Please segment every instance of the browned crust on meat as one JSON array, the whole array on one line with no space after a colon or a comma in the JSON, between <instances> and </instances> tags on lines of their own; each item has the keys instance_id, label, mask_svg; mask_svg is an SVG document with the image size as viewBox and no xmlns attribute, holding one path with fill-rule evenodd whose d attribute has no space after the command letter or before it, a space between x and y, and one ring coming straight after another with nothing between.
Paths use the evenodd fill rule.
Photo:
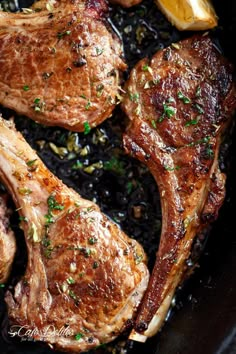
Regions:
<instances>
[{"instance_id":1,"label":"browned crust on meat","mask_svg":"<svg viewBox=\"0 0 236 354\"><path fill-rule=\"evenodd\" d=\"M46 10L30 14L6 14L0 11L0 64L1 68L0 77L0 103L5 106L36 121L46 125L59 126L75 131L84 131L85 123L93 128L109 117L118 101L117 97L121 80L121 72L126 69L126 65L122 59L122 49L120 41L111 31L105 23L104 11L108 7L103 0L97 2L91 1L85 2L81 1L67 2L61 1L51 14Z\"/></svg>"},{"instance_id":2,"label":"browned crust on meat","mask_svg":"<svg viewBox=\"0 0 236 354\"><path fill-rule=\"evenodd\" d=\"M138 314L136 322L135 330L149 336L154 334L159 329L163 322L175 289L181 281L186 268L186 260L190 255L192 243L196 235L208 223L216 218L223 201L225 192L225 177L218 169L218 153L222 135L228 124L236 106L236 96L232 73L232 66L222 57L209 36L199 35L177 43L155 54L151 60L145 59L139 62L133 70L125 87L126 93L122 106L131 121L124 136L124 146L126 151L146 164L149 168L157 182L161 198L163 221L161 239L156 261L148 288ZM154 325L155 321L160 323Z\"/></svg>"},{"instance_id":3,"label":"browned crust on meat","mask_svg":"<svg viewBox=\"0 0 236 354\"><path fill-rule=\"evenodd\" d=\"M25 326L34 331L31 336L36 340L42 340L60 349L77 353L91 349L102 343L111 341L123 331L127 322L131 320L140 302L148 283L149 273L146 264L146 257L142 246L125 235L120 228L102 213L97 205L83 198L73 190L69 188L50 172L20 134L15 129L11 122L4 121L0 116L0 177L12 196L22 218L21 225L24 232L28 254L26 271L23 278L17 283L13 295L9 290L5 297L8 307L9 317L13 325ZM33 166L29 166L28 161L34 161ZM62 329L62 334L56 334Z\"/></svg>"}]
</instances>

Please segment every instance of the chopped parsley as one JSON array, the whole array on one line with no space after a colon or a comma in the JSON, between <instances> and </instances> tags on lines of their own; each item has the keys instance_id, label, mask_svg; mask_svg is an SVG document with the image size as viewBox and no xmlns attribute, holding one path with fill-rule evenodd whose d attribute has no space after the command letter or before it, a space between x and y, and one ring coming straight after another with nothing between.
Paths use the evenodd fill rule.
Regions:
<instances>
[{"instance_id":1,"label":"chopped parsley","mask_svg":"<svg viewBox=\"0 0 236 354\"><path fill-rule=\"evenodd\" d=\"M63 32L58 32L57 35L58 40L59 39L63 38L63 37L71 34L71 31L68 30Z\"/></svg>"},{"instance_id":2,"label":"chopped parsley","mask_svg":"<svg viewBox=\"0 0 236 354\"><path fill-rule=\"evenodd\" d=\"M40 100L41 102L40 98L35 98L34 103L34 109L37 113L37 110L39 113L41 109L40 108Z\"/></svg>"},{"instance_id":3,"label":"chopped parsley","mask_svg":"<svg viewBox=\"0 0 236 354\"><path fill-rule=\"evenodd\" d=\"M201 88L199 85L196 90L195 96L197 97L201 97Z\"/></svg>"},{"instance_id":4,"label":"chopped parsley","mask_svg":"<svg viewBox=\"0 0 236 354\"><path fill-rule=\"evenodd\" d=\"M185 127L187 127L193 125L197 125L199 121L198 119L191 119L193 120L189 120L189 121L185 123Z\"/></svg>"},{"instance_id":5,"label":"chopped parsley","mask_svg":"<svg viewBox=\"0 0 236 354\"><path fill-rule=\"evenodd\" d=\"M51 258L51 255L53 251L53 247L49 247L45 249L44 252L44 256L47 258Z\"/></svg>"},{"instance_id":6,"label":"chopped parsley","mask_svg":"<svg viewBox=\"0 0 236 354\"><path fill-rule=\"evenodd\" d=\"M128 183L127 181L126 187L128 195L129 194L132 192L133 188L133 183L134 182L130 181Z\"/></svg>"},{"instance_id":7,"label":"chopped parsley","mask_svg":"<svg viewBox=\"0 0 236 354\"><path fill-rule=\"evenodd\" d=\"M157 128L156 121L154 120L152 120L151 123L154 129L155 128L156 129Z\"/></svg>"},{"instance_id":8,"label":"chopped parsley","mask_svg":"<svg viewBox=\"0 0 236 354\"><path fill-rule=\"evenodd\" d=\"M28 85L24 85L23 88L24 91L29 91L29 86Z\"/></svg>"},{"instance_id":9,"label":"chopped parsley","mask_svg":"<svg viewBox=\"0 0 236 354\"><path fill-rule=\"evenodd\" d=\"M206 144L209 143L210 139L210 136L207 136L194 142L189 143L187 146L193 146L202 144Z\"/></svg>"},{"instance_id":10,"label":"chopped parsley","mask_svg":"<svg viewBox=\"0 0 236 354\"><path fill-rule=\"evenodd\" d=\"M142 70L144 71L148 71L149 70L149 66L150 65L146 64L142 66Z\"/></svg>"},{"instance_id":11,"label":"chopped parsley","mask_svg":"<svg viewBox=\"0 0 236 354\"><path fill-rule=\"evenodd\" d=\"M132 102L137 103L138 103L139 98L139 94L137 93L129 93L129 97Z\"/></svg>"},{"instance_id":12,"label":"chopped parsley","mask_svg":"<svg viewBox=\"0 0 236 354\"><path fill-rule=\"evenodd\" d=\"M102 94L104 89L104 85L102 84L100 84L96 86L97 96L97 97L101 97Z\"/></svg>"},{"instance_id":13,"label":"chopped parsley","mask_svg":"<svg viewBox=\"0 0 236 354\"><path fill-rule=\"evenodd\" d=\"M195 103L194 106L198 112L199 114L203 114L204 113L204 109L197 103Z\"/></svg>"},{"instance_id":14,"label":"chopped parsley","mask_svg":"<svg viewBox=\"0 0 236 354\"><path fill-rule=\"evenodd\" d=\"M45 216L46 220L46 226L54 222L54 219L52 211L55 210L63 210L64 208L64 206L58 203L53 195L50 195L47 200L48 208L48 212Z\"/></svg>"},{"instance_id":15,"label":"chopped parsley","mask_svg":"<svg viewBox=\"0 0 236 354\"><path fill-rule=\"evenodd\" d=\"M75 170L81 169L83 167L83 163L82 163L78 160L72 165L72 169Z\"/></svg>"},{"instance_id":16,"label":"chopped parsley","mask_svg":"<svg viewBox=\"0 0 236 354\"><path fill-rule=\"evenodd\" d=\"M64 206L58 203L53 195L50 195L48 198L47 202L48 204L49 210L51 211L55 209L56 210L63 210L64 208Z\"/></svg>"},{"instance_id":17,"label":"chopped parsley","mask_svg":"<svg viewBox=\"0 0 236 354\"><path fill-rule=\"evenodd\" d=\"M44 237L42 240L42 245L45 247L49 247L51 244L51 242L48 237Z\"/></svg>"},{"instance_id":18,"label":"chopped parsley","mask_svg":"<svg viewBox=\"0 0 236 354\"><path fill-rule=\"evenodd\" d=\"M26 162L27 166L31 167L36 163L37 159L33 159L35 160L30 160Z\"/></svg>"},{"instance_id":19,"label":"chopped parsley","mask_svg":"<svg viewBox=\"0 0 236 354\"><path fill-rule=\"evenodd\" d=\"M47 237L49 236L44 236L41 241L41 243L44 248L44 256L47 258L51 258L52 252L54 251L54 247L51 244L51 240Z\"/></svg>"},{"instance_id":20,"label":"chopped parsley","mask_svg":"<svg viewBox=\"0 0 236 354\"><path fill-rule=\"evenodd\" d=\"M84 337L84 334L80 333L77 333L75 336L75 340L79 341L81 339Z\"/></svg>"},{"instance_id":21,"label":"chopped parsley","mask_svg":"<svg viewBox=\"0 0 236 354\"><path fill-rule=\"evenodd\" d=\"M165 104L163 104L164 112L164 114L168 117L166 118L170 118L173 117L176 113L176 108L172 106L169 106Z\"/></svg>"},{"instance_id":22,"label":"chopped parsley","mask_svg":"<svg viewBox=\"0 0 236 354\"><path fill-rule=\"evenodd\" d=\"M183 95L184 94L180 91L177 92L177 96L181 101L182 99L183 103L187 104L191 103L190 97L189 99L187 96Z\"/></svg>"},{"instance_id":23,"label":"chopped parsley","mask_svg":"<svg viewBox=\"0 0 236 354\"><path fill-rule=\"evenodd\" d=\"M143 260L143 256L141 253L140 255L136 254L134 258L135 259L135 263L136 265L140 264Z\"/></svg>"},{"instance_id":24,"label":"chopped parsley","mask_svg":"<svg viewBox=\"0 0 236 354\"><path fill-rule=\"evenodd\" d=\"M27 217L21 216L19 217L19 221L29 222L28 221Z\"/></svg>"},{"instance_id":25,"label":"chopped parsley","mask_svg":"<svg viewBox=\"0 0 236 354\"><path fill-rule=\"evenodd\" d=\"M90 124L89 126L89 122L85 122L84 125L84 135L86 135L90 133L91 129Z\"/></svg>"},{"instance_id":26,"label":"chopped parsley","mask_svg":"<svg viewBox=\"0 0 236 354\"><path fill-rule=\"evenodd\" d=\"M88 110L89 110L91 106L91 102L89 99L86 105L85 104L85 109Z\"/></svg>"},{"instance_id":27,"label":"chopped parsley","mask_svg":"<svg viewBox=\"0 0 236 354\"><path fill-rule=\"evenodd\" d=\"M99 267L99 263L95 261L93 264L93 269L97 269Z\"/></svg>"},{"instance_id":28,"label":"chopped parsley","mask_svg":"<svg viewBox=\"0 0 236 354\"><path fill-rule=\"evenodd\" d=\"M90 257L90 256L92 252L93 251L89 248L84 247L80 247L79 250L85 257L86 258Z\"/></svg>"},{"instance_id":29,"label":"chopped parsley","mask_svg":"<svg viewBox=\"0 0 236 354\"><path fill-rule=\"evenodd\" d=\"M71 277L67 278L66 280L69 285L74 284L75 284L75 280Z\"/></svg>"},{"instance_id":30,"label":"chopped parsley","mask_svg":"<svg viewBox=\"0 0 236 354\"><path fill-rule=\"evenodd\" d=\"M180 168L180 166L178 166L178 165L174 167L169 167L171 166L164 165L164 167L166 171L171 171L169 172L173 171L181 169Z\"/></svg>"},{"instance_id":31,"label":"chopped parsley","mask_svg":"<svg viewBox=\"0 0 236 354\"><path fill-rule=\"evenodd\" d=\"M71 290L69 290L69 296L75 301L77 301L77 297L75 293Z\"/></svg>"},{"instance_id":32,"label":"chopped parsley","mask_svg":"<svg viewBox=\"0 0 236 354\"><path fill-rule=\"evenodd\" d=\"M106 170L114 172L121 175L124 175L125 172L124 163L125 162L121 161L115 157L113 156L109 161L105 161L103 167L104 165L104 170Z\"/></svg>"},{"instance_id":33,"label":"chopped parsley","mask_svg":"<svg viewBox=\"0 0 236 354\"><path fill-rule=\"evenodd\" d=\"M88 243L91 245L95 245L93 244L97 243L98 239L97 241L97 238L93 237L91 237L88 239Z\"/></svg>"},{"instance_id":34,"label":"chopped parsley","mask_svg":"<svg viewBox=\"0 0 236 354\"><path fill-rule=\"evenodd\" d=\"M206 158L211 159L214 157L214 152L210 145L209 144L206 148L205 152Z\"/></svg>"},{"instance_id":35,"label":"chopped parsley","mask_svg":"<svg viewBox=\"0 0 236 354\"><path fill-rule=\"evenodd\" d=\"M163 103L163 113L159 119L158 120L159 123L163 121L165 118L166 116L168 119L172 117L176 114L177 110L176 108L172 106L165 103ZM169 102L173 102L171 101L169 100Z\"/></svg>"},{"instance_id":36,"label":"chopped parsley","mask_svg":"<svg viewBox=\"0 0 236 354\"><path fill-rule=\"evenodd\" d=\"M96 47L96 52L97 56L100 56L104 51L104 49Z\"/></svg>"},{"instance_id":37,"label":"chopped parsley","mask_svg":"<svg viewBox=\"0 0 236 354\"><path fill-rule=\"evenodd\" d=\"M44 110L45 103L43 100L42 102L40 98L36 98L34 99L34 103L33 107L35 111L36 112L40 112Z\"/></svg>"}]
</instances>

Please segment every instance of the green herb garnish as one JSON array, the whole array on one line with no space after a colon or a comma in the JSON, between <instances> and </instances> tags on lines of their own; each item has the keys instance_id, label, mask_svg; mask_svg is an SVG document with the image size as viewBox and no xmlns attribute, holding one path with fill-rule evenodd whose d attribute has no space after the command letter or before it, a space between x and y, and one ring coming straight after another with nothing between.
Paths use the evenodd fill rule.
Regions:
<instances>
[{"instance_id":1,"label":"green herb garnish","mask_svg":"<svg viewBox=\"0 0 236 354\"><path fill-rule=\"evenodd\" d=\"M89 110L91 106L91 102L89 99L86 105L85 104L85 109L88 110Z\"/></svg>"},{"instance_id":2,"label":"green herb garnish","mask_svg":"<svg viewBox=\"0 0 236 354\"><path fill-rule=\"evenodd\" d=\"M154 120L152 120L151 123L154 129L155 128L156 129L157 128L156 121Z\"/></svg>"},{"instance_id":3,"label":"green herb garnish","mask_svg":"<svg viewBox=\"0 0 236 354\"><path fill-rule=\"evenodd\" d=\"M75 280L71 277L67 278L66 280L69 285L74 284L75 284Z\"/></svg>"},{"instance_id":4,"label":"green herb garnish","mask_svg":"<svg viewBox=\"0 0 236 354\"><path fill-rule=\"evenodd\" d=\"M75 340L79 341L81 339L84 337L84 334L80 333L77 333L75 336Z\"/></svg>"},{"instance_id":5,"label":"green herb garnish","mask_svg":"<svg viewBox=\"0 0 236 354\"><path fill-rule=\"evenodd\" d=\"M191 101L187 96L183 95L183 93L179 91L178 90L177 97L181 100L186 104L192 103L191 102Z\"/></svg>"},{"instance_id":6,"label":"green herb garnish","mask_svg":"<svg viewBox=\"0 0 236 354\"><path fill-rule=\"evenodd\" d=\"M165 104L163 104L164 112L165 115L169 118L173 117L176 113L176 108L172 106L169 106Z\"/></svg>"},{"instance_id":7,"label":"green herb garnish","mask_svg":"<svg viewBox=\"0 0 236 354\"><path fill-rule=\"evenodd\" d=\"M45 103L43 100L42 102L40 98L35 98L34 102L34 106L33 106L35 111L38 112L39 112L43 111L45 104Z\"/></svg>"},{"instance_id":8,"label":"green herb garnish","mask_svg":"<svg viewBox=\"0 0 236 354\"><path fill-rule=\"evenodd\" d=\"M146 64L142 66L142 70L144 71L148 71L149 70L149 66L150 65Z\"/></svg>"},{"instance_id":9,"label":"green herb garnish","mask_svg":"<svg viewBox=\"0 0 236 354\"><path fill-rule=\"evenodd\" d=\"M198 122L198 119L195 119L191 120L185 123L185 127L188 127L189 126L198 124L199 120Z\"/></svg>"},{"instance_id":10,"label":"green herb garnish","mask_svg":"<svg viewBox=\"0 0 236 354\"><path fill-rule=\"evenodd\" d=\"M126 187L128 195L129 194L132 192L133 188L133 183L134 182L130 181L128 183L127 181Z\"/></svg>"},{"instance_id":11,"label":"green herb garnish","mask_svg":"<svg viewBox=\"0 0 236 354\"><path fill-rule=\"evenodd\" d=\"M176 108L172 106L165 103L163 103L163 113L159 119L158 120L159 123L163 121L166 118L164 117L170 118L174 116L176 114L177 110ZM168 101L169 102L173 102L171 97Z\"/></svg>"},{"instance_id":12,"label":"green herb garnish","mask_svg":"<svg viewBox=\"0 0 236 354\"><path fill-rule=\"evenodd\" d=\"M96 52L97 56L101 55L104 51L104 49L96 47Z\"/></svg>"},{"instance_id":13,"label":"green herb garnish","mask_svg":"<svg viewBox=\"0 0 236 354\"><path fill-rule=\"evenodd\" d=\"M125 172L124 164L123 161L118 160L117 158L113 156L109 161L105 161L104 164L104 169L110 171L112 171L118 174L123 175Z\"/></svg>"},{"instance_id":14,"label":"green herb garnish","mask_svg":"<svg viewBox=\"0 0 236 354\"><path fill-rule=\"evenodd\" d=\"M202 96L201 95L201 88L199 85L196 90L195 96L198 97Z\"/></svg>"},{"instance_id":15,"label":"green herb garnish","mask_svg":"<svg viewBox=\"0 0 236 354\"><path fill-rule=\"evenodd\" d=\"M169 171L173 171L181 169L180 168L180 166L171 167L169 166L164 165L165 170Z\"/></svg>"},{"instance_id":16,"label":"green herb garnish","mask_svg":"<svg viewBox=\"0 0 236 354\"><path fill-rule=\"evenodd\" d=\"M129 93L129 97L132 102L137 103L138 103L139 98L139 94L138 93L134 93L133 95L133 93Z\"/></svg>"},{"instance_id":17,"label":"green herb garnish","mask_svg":"<svg viewBox=\"0 0 236 354\"><path fill-rule=\"evenodd\" d=\"M37 160L38 159L33 159L35 160L30 160L26 162L27 166L32 167L35 163Z\"/></svg>"},{"instance_id":18,"label":"green herb garnish","mask_svg":"<svg viewBox=\"0 0 236 354\"><path fill-rule=\"evenodd\" d=\"M204 109L197 103L195 103L194 106L199 113L202 114L204 113Z\"/></svg>"},{"instance_id":19,"label":"green herb garnish","mask_svg":"<svg viewBox=\"0 0 236 354\"><path fill-rule=\"evenodd\" d=\"M93 244L97 243L97 238L93 237L91 237L88 239L88 243L91 245L95 245Z\"/></svg>"},{"instance_id":20,"label":"green herb garnish","mask_svg":"<svg viewBox=\"0 0 236 354\"><path fill-rule=\"evenodd\" d=\"M28 221L27 217L21 216L19 216L19 221L21 221L28 222Z\"/></svg>"},{"instance_id":21,"label":"green herb garnish","mask_svg":"<svg viewBox=\"0 0 236 354\"><path fill-rule=\"evenodd\" d=\"M99 263L98 262L94 262L93 265L93 269L97 269L99 267Z\"/></svg>"},{"instance_id":22,"label":"green herb garnish","mask_svg":"<svg viewBox=\"0 0 236 354\"><path fill-rule=\"evenodd\" d=\"M83 163L82 163L78 160L72 165L72 169L75 170L81 169L83 167Z\"/></svg>"},{"instance_id":23,"label":"green herb garnish","mask_svg":"<svg viewBox=\"0 0 236 354\"><path fill-rule=\"evenodd\" d=\"M186 145L189 146L194 146L202 144L206 144L209 143L210 139L210 138L211 137L207 136L194 142L192 142Z\"/></svg>"},{"instance_id":24,"label":"green herb garnish","mask_svg":"<svg viewBox=\"0 0 236 354\"><path fill-rule=\"evenodd\" d=\"M100 84L96 86L97 96L97 97L101 97L102 93L104 89L104 85L102 84Z\"/></svg>"},{"instance_id":25,"label":"green herb garnish","mask_svg":"<svg viewBox=\"0 0 236 354\"><path fill-rule=\"evenodd\" d=\"M57 35L58 39L64 38L63 37L71 34L71 31L68 30L63 32L58 32Z\"/></svg>"},{"instance_id":26,"label":"green herb garnish","mask_svg":"<svg viewBox=\"0 0 236 354\"><path fill-rule=\"evenodd\" d=\"M45 216L46 220L46 226L54 222L54 217L52 211L55 210L63 210L64 208L64 206L58 203L53 195L50 195L47 200L48 208L48 212Z\"/></svg>"},{"instance_id":27,"label":"green herb garnish","mask_svg":"<svg viewBox=\"0 0 236 354\"><path fill-rule=\"evenodd\" d=\"M29 91L29 86L28 85L24 85L23 88L24 91Z\"/></svg>"},{"instance_id":28,"label":"green herb garnish","mask_svg":"<svg viewBox=\"0 0 236 354\"><path fill-rule=\"evenodd\" d=\"M77 301L77 297L73 291L71 289L69 292L69 296L75 301Z\"/></svg>"},{"instance_id":29,"label":"green herb garnish","mask_svg":"<svg viewBox=\"0 0 236 354\"><path fill-rule=\"evenodd\" d=\"M206 149L205 153L207 158L212 159L214 156L214 152L212 148L210 147L212 146L208 146Z\"/></svg>"},{"instance_id":30,"label":"green herb garnish","mask_svg":"<svg viewBox=\"0 0 236 354\"><path fill-rule=\"evenodd\" d=\"M86 135L90 133L91 129L91 128L88 122L85 122L84 125L84 134Z\"/></svg>"}]
</instances>

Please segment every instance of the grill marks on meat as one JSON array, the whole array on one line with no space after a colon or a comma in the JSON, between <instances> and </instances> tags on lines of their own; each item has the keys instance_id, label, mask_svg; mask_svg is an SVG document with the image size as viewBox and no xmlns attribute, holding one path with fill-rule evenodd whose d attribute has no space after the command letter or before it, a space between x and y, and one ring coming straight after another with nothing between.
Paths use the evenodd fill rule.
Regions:
<instances>
[{"instance_id":1,"label":"grill marks on meat","mask_svg":"<svg viewBox=\"0 0 236 354\"><path fill-rule=\"evenodd\" d=\"M207 36L195 36L175 44L154 55L150 62L146 59L139 62L132 71L125 88L127 93L122 105L130 121L124 139L124 147L130 154L146 164L149 168L157 182L161 198L163 221L161 238L155 264L146 294L139 310L134 331L131 334L130 338L142 341L156 333L163 323L176 288L182 280L186 270L186 261L190 255L192 243L197 233L201 231L209 222L216 219L225 194L225 176L220 171L218 165L218 154L222 135L227 126L236 106L236 95L232 77L232 67L222 56L215 47L211 39Z\"/></svg>"},{"instance_id":2,"label":"grill marks on meat","mask_svg":"<svg viewBox=\"0 0 236 354\"><path fill-rule=\"evenodd\" d=\"M116 104L120 81L120 73L126 69L126 65L121 58L122 50L119 40L111 33L105 20L104 13L107 9L106 3L102 0L96 1L77 1L58 1L55 5L52 14L45 10L28 14L21 13L13 14L0 12L0 64L1 68L0 79L0 103L5 106L14 110L19 114L23 114L36 121L47 125L64 127L70 130L83 131L85 122L94 127L110 116ZM45 8L45 2L39 2L35 6Z\"/></svg>"},{"instance_id":3,"label":"grill marks on meat","mask_svg":"<svg viewBox=\"0 0 236 354\"><path fill-rule=\"evenodd\" d=\"M16 245L15 238L13 232L10 228L9 223L10 211L7 207L7 199L5 195L0 195L0 283L4 283L8 279L16 250Z\"/></svg>"},{"instance_id":4,"label":"grill marks on meat","mask_svg":"<svg viewBox=\"0 0 236 354\"><path fill-rule=\"evenodd\" d=\"M100 210L97 205L80 197L75 191L67 187L49 171L23 138L21 134L17 133L12 123L0 120L0 176L12 195L21 216L27 218L28 222L21 221L21 225L24 231L28 252L28 263L24 278L16 285L14 295L8 292L6 296L10 319L15 324L26 325L39 331L33 335L36 340L43 340L63 350L81 352L112 340L124 329L127 321L131 319L143 295L148 283L149 276L145 261L145 255L141 246L134 240L128 238L117 225L111 222ZM53 330L45 338L43 334L47 331L48 325L62 334L56 335Z\"/></svg>"}]
</instances>

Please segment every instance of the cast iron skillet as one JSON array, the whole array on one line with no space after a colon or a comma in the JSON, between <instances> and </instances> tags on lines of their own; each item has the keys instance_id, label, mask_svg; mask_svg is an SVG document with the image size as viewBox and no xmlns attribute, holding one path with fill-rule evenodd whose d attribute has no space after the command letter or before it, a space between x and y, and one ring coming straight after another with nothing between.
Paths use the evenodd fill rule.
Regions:
<instances>
[{"instance_id":1,"label":"cast iron skillet","mask_svg":"<svg viewBox=\"0 0 236 354\"><path fill-rule=\"evenodd\" d=\"M127 341L125 334L111 345L96 349L93 353L110 353L113 347L113 354L132 354L136 353L161 354L236 354L236 245L233 216L236 205L236 157L235 152L236 138L235 129L227 137L222 149L220 166L227 174L227 195L218 219L214 224L205 245L198 241L195 245L195 252L197 256L202 253L198 261L199 266L176 294L176 306L171 310L168 320L159 334L143 344ZM118 222L127 233L141 242L149 256L149 266L152 267L161 227L161 215L158 191L154 180L145 167L138 162L124 155L122 148L122 131L125 126L125 119L118 108L111 119L101 125L87 136L77 134L82 147L89 145L90 151L86 156L80 159L85 167L97 161L103 161L104 169L96 169L91 175L76 167L77 156L67 155L63 158L51 150L48 143L53 142L59 147L67 146L69 133L63 129L42 127L23 117L16 117L16 124L31 145L37 150L41 157L51 170L67 183L89 199L95 199L105 213ZM116 6L111 11L111 19L122 36L129 68L144 56L153 54L158 50L181 38L191 36L191 33L180 33L172 27L160 13L151 0L145 0L142 4L126 11ZM219 27L212 32L217 45L221 47L226 57L236 64L236 56L234 52L234 37L236 33L236 2L229 0L224 3L220 0L215 0L214 4L219 17ZM3 300L5 290L1 289L0 310L1 329L0 346L2 354L43 354L56 353L40 343L23 342L9 337L6 311ZM23 273L27 259L23 237L18 227L18 218L16 212L12 219L12 226L17 234L18 250L11 277L6 287L12 287ZM141 218L135 218L134 211L135 206L141 206L142 213ZM23 7L30 6L31 0L21 0L19 4ZM0 108L5 117L11 117L13 112Z\"/></svg>"}]
</instances>

